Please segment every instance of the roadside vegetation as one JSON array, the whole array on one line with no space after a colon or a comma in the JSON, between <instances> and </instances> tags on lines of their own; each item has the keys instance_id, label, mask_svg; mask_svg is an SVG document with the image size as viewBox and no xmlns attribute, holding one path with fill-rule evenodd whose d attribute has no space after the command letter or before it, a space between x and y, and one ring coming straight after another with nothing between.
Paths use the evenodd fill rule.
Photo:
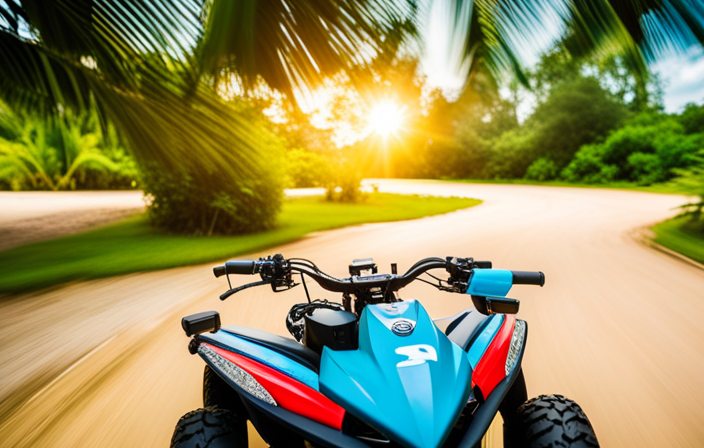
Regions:
<instances>
[{"instance_id":1,"label":"roadside vegetation","mask_svg":"<svg viewBox=\"0 0 704 448\"><path fill-rule=\"evenodd\" d=\"M110 7L91 1L8 0L0 4L0 190L53 190L139 188L145 192L148 225L170 234L190 236L247 235L266 230L280 231L284 187L326 187L328 203L354 204L364 200L359 188L362 177L384 177L562 182L578 185L656 186L692 175L704 143L704 106L693 103L677 114L664 113L660 82L648 68L665 57L688 54L704 45L703 9L695 2L618 2L454 0L443 6L381 0L347 1L288 0L248 7L226 0L115 1ZM420 61L424 54L447 54L435 61L442 77L467 80L457 91L443 91L429 81ZM545 50L534 42L553 42L534 67L526 68L523 55ZM447 51L431 48L423 29L434 28ZM434 10L444 26L426 27ZM556 22L551 35L542 24L547 17ZM526 117L517 112L528 103L534 104Z\"/></svg>"},{"instance_id":2,"label":"roadside vegetation","mask_svg":"<svg viewBox=\"0 0 704 448\"><path fill-rule=\"evenodd\" d=\"M696 158L697 164L688 170L681 172L682 177L678 180L679 188L696 198L692 203L687 204L682 207L682 213L677 217L658 224L651 228L657 236L652 240L667 248L680 253L704 265L704 150Z\"/></svg>"},{"instance_id":3,"label":"roadside vegetation","mask_svg":"<svg viewBox=\"0 0 704 448\"><path fill-rule=\"evenodd\" d=\"M679 253L699 263L704 264L704 234L701 225L685 217L678 217L663 222L656 225L651 228L655 234L653 241L669 249Z\"/></svg>"},{"instance_id":4,"label":"roadside vegetation","mask_svg":"<svg viewBox=\"0 0 704 448\"><path fill-rule=\"evenodd\" d=\"M318 196L285 200L277 225L272 229L246 235L202 237L167 234L151 226L145 214L120 223L80 234L32 244L0 252L0 293L17 293L77 280L83 280L204 263L254 252L293 241L313 232L360 224L413 219L445 213L477 205L482 202L476 199L427 197L373 193L354 204L331 203Z\"/></svg>"}]
</instances>

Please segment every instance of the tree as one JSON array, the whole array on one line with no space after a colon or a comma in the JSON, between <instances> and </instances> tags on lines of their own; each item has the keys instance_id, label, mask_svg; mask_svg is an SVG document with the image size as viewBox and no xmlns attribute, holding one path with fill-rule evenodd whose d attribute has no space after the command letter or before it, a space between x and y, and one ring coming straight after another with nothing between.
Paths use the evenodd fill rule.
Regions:
<instances>
[{"instance_id":1,"label":"tree","mask_svg":"<svg viewBox=\"0 0 704 448\"><path fill-rule=\"evenodd\" d=\"M254 89L260 81L292 98L298 89L307 89L341 70L353 73L376 55L382 56L409 32L401 25L415 12L415 4L380 0L285 0L278 2L257 2L248 0L7 0L0 6L0 98L15 108L53 116L66 109L83 110L95 101L104 121L113 123L129 145L139 164L174 188L154 188L155 204L166 218L170 194L183 199L178 207L192 207L191 214L203 214L184 230L178 214L159 222L187 231L254 231L272 225L282 196L275 172L275 145L269 145L264 159L259 142L271 140L266 131L216 95L222 84L235 77L245 89ZM511 69L526 84L519 55L537 33L543 32L542 18L558 19L565 23L572 54L622 55L626 64L645 76L647 63L673 50L682 51L694 43L704 43L704 5L690 0L572 0L568 1L522 0L454 0L453 30L461 42L462 54L470 83L484 66L496 77ZM179 178L189 179L196 188L186 188Z\"/></svg>"},{"instance_id":2,"label":"tree","mask_svg":"<svg viewBox=\"0 0 704 448\"><path fill-rule=\"evenodd\" d=\"M627 117L627 111L624 105L601 87L598 81L592 78L577 77L573 82L564 82L552 90L545 102L539 105L525 126L533 128L536 135L534 142L535 157L550 157L560 169L567 164L582 145L592 143L604 138L611 130L619 127Z\"/></svg>"},{"instance_id":3,"label":"tree","mask_svg":"<svg viewBox=\"0 0 704 448\"><path fill-rule=\"evenodd\" d=\"M282 195L277 173L277 148L272 136L248 114L221 99L217 93L223 81L235 76L246 89L253 89L259 80L292 96L293 90L313 85L325 77L360 63L361 47L368 54L382 53L385 38L404 11L400 6L376 0L283 1L264 6L247 1L154 0L8 0L0 4L0 96L13 108L50 116L69 109L80 113L95 101L103 121L113 123L124 138L144 172L156 223L187 232L241 232L259 230L273 226ZM184 221L184 213L197 216Z\"/></svg>"}]
</instances>

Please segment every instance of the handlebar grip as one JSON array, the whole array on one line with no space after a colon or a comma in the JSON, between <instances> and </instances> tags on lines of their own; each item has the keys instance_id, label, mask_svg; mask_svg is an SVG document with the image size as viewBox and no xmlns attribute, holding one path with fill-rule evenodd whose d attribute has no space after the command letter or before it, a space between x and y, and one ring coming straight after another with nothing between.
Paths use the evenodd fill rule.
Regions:
<instances>
[{"instance_id":1,"label":"handlebar grip","mask_svg":"<svg viewBox=\"0 0 704 448\"><path fill-rule=\"evenodd\" d=\"M545 283L545 276L543 272L525 271L510 271L513 275L513 284L532 285L537 285L542 287Z\"/></svg>"},{"instance_id":2,"label":"handlebar grip","mask_svg":"<svg viewBox=\"0 0 704 448\"><path fill-rule=\"evenodd\" d=\"M252 260L231 260L222 265L214 267L213 270L215 277L219 277L228 274L233 274L250 275L255 274L256 261Z\"/></svg>"},{"instance_id":3,"label":"handlebar grip","mask_svg":"<svg viewBox=\"0 0 704 448\"><path fill-rule=\"evenodd\" d=\"M256 261L252 260L233 260L225 262L226 273L231 274L251 275L255 273Z\"/></svg>"}]
</instances>

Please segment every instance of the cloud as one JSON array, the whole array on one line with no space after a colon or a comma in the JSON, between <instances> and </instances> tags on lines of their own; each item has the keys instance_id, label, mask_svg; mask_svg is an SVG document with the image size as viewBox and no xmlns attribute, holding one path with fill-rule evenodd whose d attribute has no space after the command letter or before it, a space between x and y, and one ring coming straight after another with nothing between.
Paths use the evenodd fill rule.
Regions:
<instances>
[{"instance_id":1,"label":"cloud","mask_svg":"<svg viewBox=\"0 0 704 448\"><path fill-rule=\"evenodd\" d=\"M652 67L653 71L659 74L664 82L664 99L666 110L670 112L679 112L684 105L690 102L701 103L704 99L704 50L700 47L694 47L684 55L669 57L659 62Z\"/></svg>"}]
</instances>

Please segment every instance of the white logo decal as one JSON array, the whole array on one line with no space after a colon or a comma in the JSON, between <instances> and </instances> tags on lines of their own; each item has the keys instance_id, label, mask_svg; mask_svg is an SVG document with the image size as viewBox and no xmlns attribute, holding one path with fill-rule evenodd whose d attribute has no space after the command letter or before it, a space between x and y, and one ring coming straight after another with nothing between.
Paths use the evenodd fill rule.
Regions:
<instances>
[{"instance_id":1,"label":"white logo decal","mask_svg":"<svg viewBox=\"0 0 704 448\"><path fill-rule=\"evenodd\" d=\"M395 350L395 353L400 355L407 356L409 359L397 363L397 367L405 367L419 365L424 363L427 361L437 361L437 354L435 350L432 346L423 344L400 347Z\"/></svg>"}]
</instances>

